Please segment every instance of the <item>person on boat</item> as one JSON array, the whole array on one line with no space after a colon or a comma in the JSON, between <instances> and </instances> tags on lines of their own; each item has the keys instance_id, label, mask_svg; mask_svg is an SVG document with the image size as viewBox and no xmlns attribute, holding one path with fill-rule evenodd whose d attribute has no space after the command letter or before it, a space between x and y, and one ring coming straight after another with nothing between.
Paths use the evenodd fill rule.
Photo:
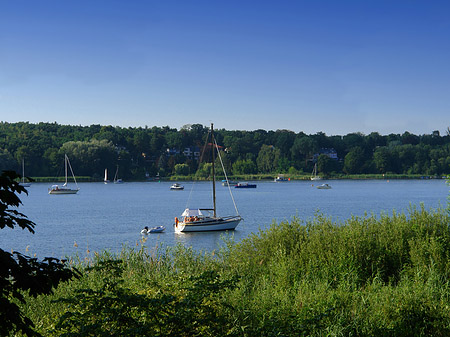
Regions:
<instances>
[{"instance_id":1,"label":"person on boat","mask_svg":"<svg viewBox=\"0 0 450 337\"><path fill-rule=\"evenodd\" d=\"M145 226L144 229L141 230L142 235L143 234L147 234L149 231L149 230L148 226Z\"/></svg>"}]
</instances>

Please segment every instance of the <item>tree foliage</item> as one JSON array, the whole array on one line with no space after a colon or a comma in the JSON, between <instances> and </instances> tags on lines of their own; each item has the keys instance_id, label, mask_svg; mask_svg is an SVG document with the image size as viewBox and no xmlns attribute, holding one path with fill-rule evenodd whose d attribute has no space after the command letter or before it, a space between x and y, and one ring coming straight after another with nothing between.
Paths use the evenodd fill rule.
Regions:
<instances>
[{"instance_id":1,"label":"tree foliage","mask_svg":"<svg viewBox=\"0 0 450 337\"><path fill-rule=\"evenodd\" d=\"M126 128L96 125L86 126L71 126L54 123L9 123L1 122L0 127L0 169L18 170L24 158L27 176L56 176L61 169L63 155L67 152L77 175L82 175L101 178L106 167L112 172L118 164L123 178L143 179L149 175L167 175L176 174L175 164L188 164L191 174L198 169L197 159L183 155L185 149L202 148L209 129L199 124L186 125L179 130L167 127L150 127ZM318 166L321 173L325 175L329 172L358 174L363 173L383 173L441 175L450 174L450 134L441 135L435 130L431 134L415 135L410 133L382 135L376 132L365 135L359 132L352 133L342 136L328 136L322 132L310 135L301 132L297 133L287 130L267 131L263 130L247 131L215 129L215 137L222 150L226 163L227 172L231 172L236 163L236 172L253 171L250 167L256 167L256 173L285 173L289 170L299 172L311 172L313 166L324 149L335 149L338 158L331 162L323 158ZM244 162L246 168L241 167Z\"/></svg>"}]
</instances>

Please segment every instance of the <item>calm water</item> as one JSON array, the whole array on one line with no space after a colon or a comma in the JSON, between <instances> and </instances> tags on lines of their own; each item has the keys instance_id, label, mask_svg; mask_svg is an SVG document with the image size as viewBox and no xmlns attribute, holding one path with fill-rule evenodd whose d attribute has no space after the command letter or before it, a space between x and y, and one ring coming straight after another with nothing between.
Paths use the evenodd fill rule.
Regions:
<instances>
[{"instance_id":1,"label":"calm water","mask_svg":"<svg viewBox=\"0 0 450 337\"><path fill-rule=\"evenodd\" d=\"M353 215L362 215L366 212L377 214L381 212L406 211L410 205L424 204L426 208L446 207L449 189L444 180L433 180L355 181L339 180L327 182L333 187L329 190L318 190L309 181L279 183L269 182L257 182L257 189L233 189L233 194L240 213L244 219L234 232L190 233L175 233L172 226L175 216L179 216L186 207L211 207L211 184L204 182L198 183L184 182L185 191L171 191L169 182L149 182L116 184L90 183L79 183L80 191L77 195L47 195L48 184L35 183L29 189L29 196L22 196L23 206L19 210L37 224L34 235L20 229L4 229L0 231L0 247L8 251L12 249L42 258L46 256L61 257L77 254L84 257L88 250L92 252L106 249L116 253L125 245L133 247L140 243L140 230L145 226L166 225L165 233L149 235L145 245L151 248L157 245L171 246L179 243L200 250L214 250L222 243L221 235L231 235L238 241L276 221L288 220L297 215L302 219L309 219L318 211L339 220L344 220ZM218 215L230 215L235 213L228 189L217 183Z\"/></svg>"}]
</instances>

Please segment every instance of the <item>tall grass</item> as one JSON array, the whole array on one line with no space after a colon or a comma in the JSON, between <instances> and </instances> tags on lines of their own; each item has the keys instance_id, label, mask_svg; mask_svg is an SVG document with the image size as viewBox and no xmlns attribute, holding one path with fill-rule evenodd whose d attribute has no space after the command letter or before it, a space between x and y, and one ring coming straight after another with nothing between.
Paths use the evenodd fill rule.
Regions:
<instances>
[{"instance_id":1,"label":"tall grass","mask_svg":"<svg viewBox=\"0 0 450 337\"><path fill-rule=\"evenodd\" d=\"M445 336L450 334L450 238L449 215L445 210L427 210L423 207L411 207L408 212L354 217L342 222L335 222L320 213L307 222L296 217L280 223L273 223L269 229L255 233L238 243L228 240L221 250L213 253L199 252L181 246L169 247L158 247L151 251L144 249L124 249L121 254L115 255L105 252L96 255L89 261L73 261L85 276L64 284L55 291L54 295L28 299L24 308L43 335L77 334L83 329L93 332L96 326L114 333L138 333L142 335L235 336ZM115 261L115 267L107 267L110 261ZM109 303L105 308L98 303Z\"/></svg>"}]
</instances>

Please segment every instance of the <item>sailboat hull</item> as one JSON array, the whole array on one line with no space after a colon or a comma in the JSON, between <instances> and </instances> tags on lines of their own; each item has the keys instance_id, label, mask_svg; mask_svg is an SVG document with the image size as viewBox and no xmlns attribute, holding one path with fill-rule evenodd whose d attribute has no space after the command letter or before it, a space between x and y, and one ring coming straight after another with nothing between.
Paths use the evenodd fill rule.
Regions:
<instances>
[{"instance_id":1,"label":"sailboat hull","mask_svg":"<svg viewBox=\"0 0 450 337\"><path fill-rule=\"evenodd\" d=\"M175 224L175 232L196 232L213 231L234 230L242 219L240 216L232 216L234 217L220 218L206 218L199 221L189 222L180 222Z\"/></svg>"},{"instance_id":2,"label":"sailboat hull","mask_svg":"<svg viewBox=\"0 0 450 337\"><path fill-rule=\"evenodd\" d=\"M49 194L75 194L78 192L78 188L77 190L69 189L64 189L58 188L60 189L49 189Z\"/></svg>"}]
</instances>

